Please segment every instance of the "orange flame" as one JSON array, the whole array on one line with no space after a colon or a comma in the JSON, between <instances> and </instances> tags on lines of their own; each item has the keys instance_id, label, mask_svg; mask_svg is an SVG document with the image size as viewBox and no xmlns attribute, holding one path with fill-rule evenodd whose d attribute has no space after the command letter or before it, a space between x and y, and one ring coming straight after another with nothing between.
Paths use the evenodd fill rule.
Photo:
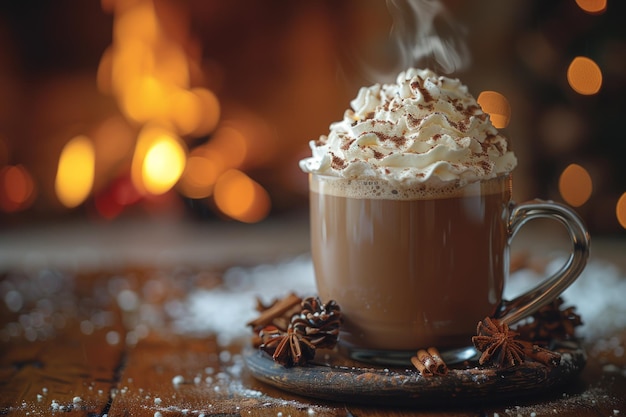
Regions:
<instances>
[{"instance_id":1,"label":"orange flame","mask_svg":"<svg viewBox=\"0 0 626 417\"><path fill-rule=\"evenodd\" d=\"M198 78L199 63L186 52L183 33L188 29L187 22L160 21L168 17L158 14L153 0L102 0L102 8L114 12L113 43L102 56L98 70L97 79L100 90L114 96L122 113L131 123L143 126L137 140L132 160L130 177L135 188L143 195L165 193L174 186L180 193L189 198L200 199L213 196L218 209L230 217L245 222L256 222L265 217L269 211L270 205L268 193L264 188L241 171L257 163L266 163L271 147L258 145L263 131L254 120L220 123L221 108L217 97L212 91L194 85L194 77ZM214 132L209 142L194 149L188 155L183 137L200 137ZM119 207L107 207L108 200L104 197L100 199L102 211L115 216ZM178 31L171 32L172 24L178 24Z\"/></svg>"},{"instance_id":2,"label":"orange flame","mask_svg":"<svg viewBox=\"0 0 626 417\"><path fill-rule=\"evenodd\" d=\"M160 195L170 190L176 183L184 171L186 158L186 150L180 138L170 130L158 125L146 125L140 132L132 162L131 173L132 181L136 188L145 194Z\"/></svg>"}]
</instances>

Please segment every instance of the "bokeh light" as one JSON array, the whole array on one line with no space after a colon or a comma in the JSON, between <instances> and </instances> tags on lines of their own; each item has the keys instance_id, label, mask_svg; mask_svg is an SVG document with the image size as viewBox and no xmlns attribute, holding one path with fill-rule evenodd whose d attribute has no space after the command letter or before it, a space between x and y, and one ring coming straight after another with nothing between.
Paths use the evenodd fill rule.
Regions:
<instances>
[{"instance_id":1,"label":"bokeh light","mask_svg":"<svg viewBox=\"0 0 626 417\"><path fill-rule=\"evenodd\" d=\"M616 216L619 223L625 230L626 228L626 192L621 195L621 196L618 200L616 207Z\"/></svg>"},{"instance_id":2,"label":"bokeh light","mask_svg":"<svg viewBox=\"0 0 626 417\"><path fill-rule=\"evenodd\" d=\"M181 139L172 131L160 126L148 125L140 132L131 168L132 180L137 189L147 194L160 195L170 190L177 182L185 169L186 151Z\"/></svg>"},{"instance_id":3,"label":"bokeh light","mask_svg":"<svg viewBox=\"0 0 626 417\"><path fill-rule=\"evenodd\" d=\"M198 112L200 116L197 125L191 134L194 136L200 136L205 135L213 131L218 124L220 116L220 105L217 97L213 92L205 88L197 87L190 90L197 98L199 107ZM175 121L179 119L175 117Z\"/></svg>"},{"instance_id":4,"label":"bokeh light","mask_svg":"<svg viewBox=\"0 0 626 417\"><path fill-rule=\"evenodd\" d=\"M209 144L210 149L215 149L224 158L226 166L235 168L243 165L248 156L248 144L250 140L235 124L223 123L215 132Z\"/></svg>"},{"instance_id":5,"label":"bokeh light","mask_svg":"<svg viewBox=\"0 0 626 417\"><path fill-rule=\"evenodd\" d=\"M494 126L499 129L507 127L509 123L511 115L511 107L506 97L499 93L494 91L483 91L478 96L477 101L485 113L489 114L491 120Z\"/></svg>"},{"instance_id":6,"label":"bokeh light","mask_svg":"<svg viewBox=\"0 0 626 417\"><path fill-rule=\"evenodd\" d=\"M220 157L216 154L212 159L209 155L205 155L198 153L192 154L187 160L186 166L178 185L181 194L189 198L196 199L200 199L208 197L212 194L213 187L218 177L223 171L223 165Z\"/></svg>"},{"instance_id":7,"label":"bokeh light","mask_svg":"<svg viewBox=\"0 0 626 417\"><path fill-rule=\"evenodd\" d=\"M587 170L578 164L570 164L562 173L559 179L559 189L561 196L566 203L574 207L579 207L586 203L592 194L593 186L591 177Z\"/></svg>"},{"instance_id":8,"label":"bokeh light","mask_svg":"<svg viewBox=\"0 0 626 417\"><path fill-rule=\"evenodd\" d=\"M145 158L143 166L143 173L146 189L152 194L159 195L170 190L179 179L184 169L185 163L185 152L178 142L168 137L163 137L154 143L147 152Z\"/></svg>"},{"instance_id":9,"label":"bokeh light","mask_svg":"<svg viewBox=\"0 0 626 417\"><path fill-rule=\"evenodd\" d=\"M119 115L115 115L104 120L93 129L91 136L94 143L96 154L96 165L104 169L114 167L129 158L133 150L136 137L136 133L129 125L126 120Z\"/></svg>"},{"instance_id":10,"label":"bokeh light","mask_svg":"<svg viewBox=\"0 0 626 417\"><path fill-rule=\"evenodd\" d=\"M222 174L215 185L214 194L215 203L221 212L230 217L239 221L249 223L258 222L267 216L270 210L270 200L269 196L264 188L241 171L232 169Z\"/></svg>"},{"instance_id":11,"label":"bokeh light","mask_svg":"<svg viewBox=\"0 0 626 417\"><path fill-rule=\"evenodd\" d=\"M3 211L8 213L20 211L29 207L32 203L36 196L36 190L35 183L32 176L24 166L20 165L10 165L3 167L0 171L0 207Z\"/></svg>"},{"instance_id":12,"label":"bokeh light","mask_svg":"<svg viewBox=\"0 0 626 417\"><path fill-rule=\"evenodd\" d=\"M95 168L95 155L94 146L91 139L83 135L75 137L68 142L63 149L60 156L55 181L55 191L58 199L65 207L72 208L77 206L84 202L89 195L93 187Z\"/></svg>"},{"instance_id":13,"label":"bokeh light","mask_svg":"<svg viewBox=\"0 0 626 417\"><path fill-rule=\"evenodd\" d=\"M607 0L576 0L577 5L583 10L588 13L593 14L601 14L606 10L607 6Z\"/></svg>"},{"instance_id":14,"label":"bokeh light","mask_svg":"<svg viewBox=\"0 0 626 417\"><path fill-rule=\"evenodd\" d=\"M586 57L578 56L573 59L568 68L567 73L567 79L570 86L573 90L582 95L593 95L599 92L602 85L603 76L600 67L592 60Z\"/></svg>"},{"instance_id":15,"label":"bokeh light","mask_svg":"<svg viewBox=\"0 0 626 417\"><path fill-rule=\"evenodd\" d=\"M209 142L194 149L189 156L186 169L182 176L178 185L179 191L188 198L198 199L212 196L214 186L219 176L231 169L241 169L251 157L255 157L258 155L250 155L249 148L252 139L247 135L247 131L243 129L240 122L227 120L221 123L212 136Z\"/></svg>"}]
</instances>

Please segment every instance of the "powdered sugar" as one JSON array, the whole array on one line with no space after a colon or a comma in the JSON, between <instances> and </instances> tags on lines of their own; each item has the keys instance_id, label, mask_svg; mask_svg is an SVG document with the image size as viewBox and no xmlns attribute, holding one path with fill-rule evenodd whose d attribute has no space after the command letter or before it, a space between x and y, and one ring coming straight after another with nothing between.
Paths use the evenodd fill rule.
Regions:
<instances>
[{"instance_id":1,"label":"powdered sugar","mask_svg":"<svg viewBox=\"0 0 626 417\"><path fill-rule=\"evenodd\" d=\"M7 275L0 285L0 298L17 318L0 329L0 340L9 341L20 338L28 340L50 340L68 323L74 321L80 331L89 336L104 332L107 343L132 345L151 332L176 332L183 335L218 335L218 343L223 346L233 342L248 341L251 334L245 323L256 316L255 306L257 297L267 302L294 292L301 296L316 294L312 263L307 254L280 262L264 264L252 267L234 267L226 270L221 283L210 273L186 269L150 272L146 279L140 280L131 273L102 277L102 281L94 280L93 292L80 299L76 289L76 277L50 270L42 270L34 274ZM563 295L567 306L574 305L585 324L578 329L580 335L595 342L589 352L624 354L624 342L612 334L626 327L626 304L622 301L626 290L626 276L613 265L600 260L592 260L581 276ZM218 355L219 367L208 366L203 362L181 374L172 374L171 385L182 390L203 388L214 390L215 395L234 398L224 406L235 413L242 398L260 400L269 411L276 412L282 407L295 407L310 415L324 411L304 404L273 398L241 382L240 375L243 365L241 356L220 347ZM511 409L499 415L527 415L544 410L592 407L596 401L609 405L619 414L615 399L602 390L593 388L546 404L543 408L536 406ZM34 413L42 408L60 411L89 408L94 400L88 390L63 402L48 395L48 389L44 387L27 402L14 408ZM146 400L140 406L155 413L169 414L173 412L199 415L212 409L183 407L176 398L148 396L129 381L130 386L112 390L110 395L135 395ZM529 269L523 269L511 275L506 296L511 297L540 280L541 276ZM127 326L125 339L120 331L113 328L114 320L110 309L113 304L124 315L123 324ZM602 369L606 375L625 375L623 367L607 364ZM556 259L546 267L548 274L562 265L564 259ZM106 394L98 389L98 397Z\"/></svg>"},{"instance_id":2,"label":"powdered sugar","mask_svg":"<svg viewBox=\"0 0 626 417\"><path fill-rule=\"evenodd\" d=\"M236 339L249 336L249 330L244 325L258 314L254 309L256 297L260 297L266 301L286 295L291 292L306 296L316 293L312 264L306 255L282 263L262 265L250 268L236 267L226 271L224 286L216 290L198 290L189 294L184 304L186 309L175 322L176 329L181 333L214 332L218 334L220 343L226 344ZM587 338L601 338L626 327L626 304L622 301L626 290L626 279L614 265L601 261L592 261L577 281L564 292L563 297L567 306L573 305L582 317L584 324L579 328L580 336ZM505 293L505 297L510 297L539 282L543 277L528 269L523 269L511 275ZM564 261L557 258L547 266L546 273L551 273L560 267ZM210 320L206 318L218 316L221 320Z\"/></svg>"},{"instance_id":3,"label":"powdered sugar","mask_svg":"<svg viewBox=\"0 0 626 417\"><path fill-rule=\"evenodd\" d=\"M578 314L582 317L583 325L578 329L579 335L588 339L602 338L626 327L626 304L623 299L626 294L626 277L615 265L599 260L592 260L581 275L562 295L566 306L575 306ZM543 277L532 270L526 269L513 273L505 290L505 298L511 298L525 289L538 283ZM546 268L546 274L552 274L563 265L566 260L558 258L549 263Z\"/></svg>"},{"instance_id":4,"label":"powdered sugar","mask_svg":"<svg viewBox=\"0 0 626 417\"><path fill-rule=\"evenodd\" d=\"M225 272L223 286L216 289L203 289L194 291L188 295L184 303L184 309L174 322L175 329L181 333L204 333L211 332L217 334L219 343L225 345L243 337L249 337L250 331L246 326L247 322L254 318L258 314L255 310L256 299L260 298L263 302L269 302L274 299L282 297L291 292L304 296L312 295L316 292L311 262L308 256L302 256L277 264L265 264L249 268L239 267L233 267ZM218 318L219 320L207 318Z\"/></svg>"},{"instance_id":5,"label":"powdered sugar","mask_svg":"<svg viewBox=\"0 0 626 417\"><path fill-rule=\"evenodd\" d=\"M221 346L251 336L246 323L257 315L255 308L257 298L267 302L294 292L302 297L316 293L312 263L307 254L280 262L263 264L252 267L232 267L225 272L220 286L197 286L193 288L180 288L185 280L192 281L203 273L188 271L157 272L139 287L132 276L115 276L108 278L106 290L95 288L91 300L92 304L87 317L80 317L79 328L86 335L111 326L113 318L106 307L113 299L127 317L126 339L122 342L120 333L111 329L107 332L106 342L112 345L123 342L133 345L152 331L171 330L180 334L217 334ZM33 341L53 338L57 330L65 327L66 323L79 316L77 297L73 290L75 277L52 270L42 270L36 274L21 274L10 276L0 284L0 295L8 310L19 314L16 321L7 323L0 331L0 339L6 341L16 338L23 338ZM578 330L581 336L591 339L599 339L626 327L626 304L622 301L626 290L626 277L615 265L599 260L592 260L579 278L563 295L566 306L575 306L584 323ZM511 275L505 290L505 298L511 298L525 289L538 283L542 277L530 269L523 269ZM561 266L565 260L558 258L548 264L545 273L551 273ZM83 300L83 310L88 306ZM157 304L163 298L162 305Z\"/></svg>"}]
</instances>

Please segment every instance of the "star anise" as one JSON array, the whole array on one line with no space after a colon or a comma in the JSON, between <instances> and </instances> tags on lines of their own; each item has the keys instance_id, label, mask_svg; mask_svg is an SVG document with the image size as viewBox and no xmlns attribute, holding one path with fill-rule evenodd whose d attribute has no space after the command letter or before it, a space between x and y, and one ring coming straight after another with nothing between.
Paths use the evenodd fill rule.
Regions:
<instances>
[{"instance_id":1,"label":"star anise","mask_svg":"<svg viewBox=\"0 0 626 417\"><path fill-rule=\"evenodd\" d=\"M478 323L477 330L477 335L472 337L472 341L474 345L482 354L479 359L479 364L491 363L503 367L509 367L518 365L524 362L524 345L521 341L517 339L519 333L510 330L508 325L493 318L488 317Z\"/></svg>"},{"instance_id":2,"label":"star anise","mask_svg":"<svg viewBox=\"0 0 626 417\"><path fill-rule=\"evenodd\" d=\"M268 325L259 332L262 343L259 348L272 356L273 360L286 367L303 364L314 358L315 353L315 346L298 332L290 325L285 332L272 325Z\"/></svg>"},{"instance_id":3,"label":"star anise","mask_svg":"<svg viewBox=\"0 0 626 417\"><path fill-rule=\"evenodd\" d=\"M560 297L540 309L532 316L532 321L523 324L516 328L516 329L524 339L542 343L545 344L549 341L555 338L560 339L572 339L575 335L575 328L583 324L581 318L575 311L575 307L562 308L564 301Z\"/></svg>"},{"instance_id":4,"label":"star anise","mask_svg":"<svg viewBox=\"0 0 626 417\"><path fill-rule=\"evenodd\" d=\"M292 316L291 323L296 331L301 334L315 346L318 348L333 348L336 344L342 319L340 308L338 304L333 300L324 305L318 297L309 297L301 302L302 310L299 315Z\"/></svg>"}]
</instances>

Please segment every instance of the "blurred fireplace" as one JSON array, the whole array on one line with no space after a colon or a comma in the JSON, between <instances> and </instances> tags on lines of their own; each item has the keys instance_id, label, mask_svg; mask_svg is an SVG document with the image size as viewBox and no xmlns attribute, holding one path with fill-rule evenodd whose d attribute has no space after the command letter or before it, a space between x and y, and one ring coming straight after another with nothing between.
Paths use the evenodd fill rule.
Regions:
<instances>
[{"instance_id":1,"label":"blurred fireplace","mask_svg":"<svg viewBox=\"0 0 626 417\"><path fill-rule=\"evenodd\" d=\"M249 222L307 209L306 176L297 168L297 161L308 153L307 142L327 132L329 123L339 120L359 87L373 82L363 70L363 63L383 64L390 60L387 37L392 23L383 0L263 1L146 0L42 1L5 3L0 6L0 82L3 94L0 98L0 215L5 225L80 217L109 220L124 216L152 214L203 219L232 219ZM512 109L511 122L505 130L521 162L515 174L517 201L538 196L568 202L575 201L558 182L569 181L576 192L589 180L592 188L577 208L593 232L624 233L616 215L619 197L626 191L626 141L621 125L621 100L626 83L626 43L622 22L624 2L611 2L605 12L587 12L572 1L492 1L466 2L451 0L442 2L467 30L473 65L458 75L476 96L482 91L495 90L507 97ZM143 116L116 91L114 51L122 36L135 36L155 47L164 77L143 85L141 94L127 94L129 99L144 98ZM138 143L157 143L149 136L170 138L161 148L168 158L180 149L186 159L186 174L166 191L152 191L145 178L147 154L159 156L148 144L137 163ZM67 188L75 192L83 185L85 194L61 199L60 160L73 160L67 143L87 145L86 155L93 155L93 182L80 185L70 170ZM578 56L589 57L601 68L602 84L597 94L579 94L567 83L567 66ZM180 112L168 118L170 125L155 127L150 115L166 113L162 104L173 100L168 109ZM201 112L204 128L196 126L190 114L197 110L185 100L204 102ZM164 79L176 86L177 101L162 91ZM570 165L582 168L582 176L562 177ZM130 32L120 29L124 18ZM131 13L143 4L144 12Z\"/></svg>"}]
</instances>

